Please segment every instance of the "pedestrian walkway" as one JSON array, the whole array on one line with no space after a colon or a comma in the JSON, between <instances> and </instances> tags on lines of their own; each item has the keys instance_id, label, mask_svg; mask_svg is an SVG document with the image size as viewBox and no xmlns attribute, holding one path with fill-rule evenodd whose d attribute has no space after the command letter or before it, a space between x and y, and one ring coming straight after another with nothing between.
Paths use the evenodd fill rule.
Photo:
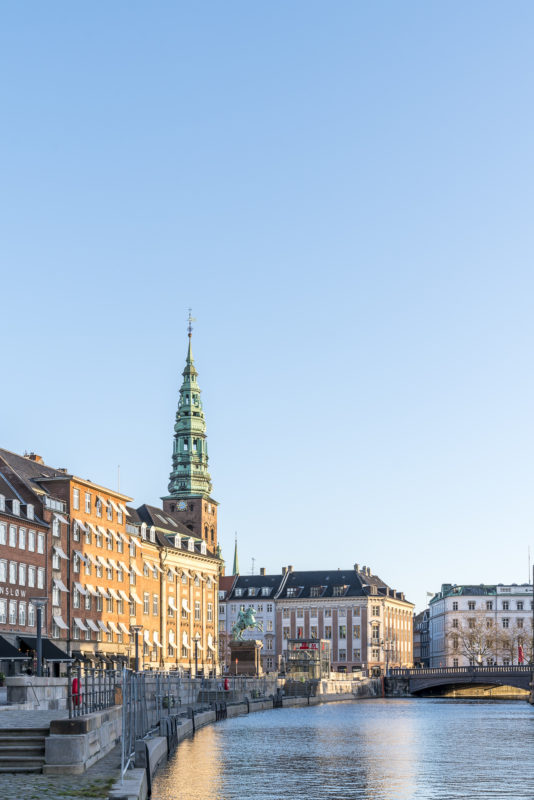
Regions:
<instances>
[{"instance_id":1,"label":"pedestrian walkway","mask_svg":"<svg viewBox=\"0 0 534 800\"><path fill-rule=\"evenodd\" d=\"M107 755L92 766L82 775L51 776L39 774L8 774L0 775L0 799L5 800L79 800L83 799L98 800L107 800L111 786L120 777L120 768L121 750L119 745Z\"/></svg>"},{"instance_id":2,"label":"pedestrian walkway","mask_svg":"<svg viewBox=\"0 0 534 800\"><path fill-rule=\"evenodd\" d=\"M49 727L51 720L64 719L68 717L68 710L21 710L13 709L8 706L0 707L0 730L16 728L40 728Z\"/></svg>"}]
</instances>

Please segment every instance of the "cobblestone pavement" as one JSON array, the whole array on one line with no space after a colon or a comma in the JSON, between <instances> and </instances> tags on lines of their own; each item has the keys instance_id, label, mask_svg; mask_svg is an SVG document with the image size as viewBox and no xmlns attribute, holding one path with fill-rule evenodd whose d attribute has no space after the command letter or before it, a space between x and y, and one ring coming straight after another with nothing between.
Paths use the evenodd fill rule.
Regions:
<instances>
[{"instance_id":1,"label":"cobblestone pavement","mask_svg":"<svg viewBox=\"0 0 534 800\"><path fill-rule=\"evenodd\" d=\"M117 747L91 767L82 775L49 776L40 774L0 774L0 799L5 800L78 800L87 798L93 800L107 800L110 787L120 774L120 746Z\"/></svg>"}]
</instances>

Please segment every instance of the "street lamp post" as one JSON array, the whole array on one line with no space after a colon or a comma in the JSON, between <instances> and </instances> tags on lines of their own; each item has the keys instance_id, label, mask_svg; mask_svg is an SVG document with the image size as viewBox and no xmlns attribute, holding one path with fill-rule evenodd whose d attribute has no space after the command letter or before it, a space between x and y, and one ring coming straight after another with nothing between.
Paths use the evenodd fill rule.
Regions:
<instances>
[{"instance_id":1,"label":"street lamp post","mask_svg":"<svg viewBox=\"0 0 534 800\"><path fill-rule=\"evenodd\" d=\"M195 678L199 677L198 676L198 647L200 639L200 636L197 631L194 637L195 651Z\"/></svg>"},{"instance_id":2,"label":"street lamp post","mask_svg":"<svg viewBox=\"0 0 534 800\"><path fill-rule=\"evenodd\" d=\"M134 634L135 640L135 671L139 673L139 648L138 635L143 626L136 624L135 617L131 618L130 627Z\"/></svg>"},{"instance_id":3,"label":"street lamp post","mask_svg":"<svg viewBox=\"0 0 534 800\"><path fill-rule=\"evenodd\" d=\"M48 601L47 597L31 598L32 603L36 608L37 613L36 628L36 649L37 671L37 677L42 677L42 612Z\"/></svg>"}]
</instances>

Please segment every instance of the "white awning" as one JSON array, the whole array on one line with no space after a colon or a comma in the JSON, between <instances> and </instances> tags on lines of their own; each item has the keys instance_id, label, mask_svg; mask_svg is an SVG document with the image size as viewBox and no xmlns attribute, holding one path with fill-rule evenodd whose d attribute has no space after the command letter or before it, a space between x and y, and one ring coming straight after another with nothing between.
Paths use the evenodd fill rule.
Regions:
<instances>
[{"instance_id":1,"label":"white awning","mask_svg":"<svg viewBox=\"0 0 534 800\"><path fill-rule=\"evenodd\" d=\"M190 579L192 577L188 570L186 569L182 569L182 574L186 576L186 577Z\"/></svg>"},{"instance_id":2,"label":"white awning","mask_svg":"<svg viewBox=\"0 0 534 800\"><path fill-rule=\"evenodd\" d=\"M142 577L143 576L141 571L139 569L135 563L132 563L130 566L134 573L140 577Z\"/></svg>"},{"instance_id":3,"label":"white awning","mask_svg":"<svg viewBox=\"0 0 534 800\"><path fill-rule=\"evenodd\" d=\"M104 568L108 569L109 567L107 560L102 556L101 555L97 555L96 557L98 561Z\"/></svg>"},{"instance_id":4,"label":"white awning","mask_svg":"<svg viewBox=\"0 0 534 800\"><path fill-rule=\"evenodd\" d=\"M67 525L68 523L67 519L65 517L58 513L55 513L54 515L56 519L60 521L62 523Z\"/></svg>"},{"instance_id":5,"label":"white awning","mask_svg":"<svg viewBox=\"0 0 534 800\"><path fill-rule=\"evenodd\" d=\"M106 528L101 525L97 524L97 526L96 526L98 530L103 536L107 536L107 533Z\"/></svg>"},{"instance_id":6,"label":"white awning","mask_svg":"<svg viewBox=\"0 0 534 800\"><path fill-rule=\"evenodd\" d=\"M169 640L168 644L174 649L176 650L177 649L177 645L172 641Z\"/></svg>"},{"instance_id":7,"label":"white awning","mask_svg":"<svg viewBox=\"0 0 534 800\"><path fill-rule=\"evenodd\" d=\"M187 614L191 613L191 611L187 604L187 600L184 598L182 599L182 603L181 605L183 610L185 610Z\"/></svg>"},{"instance_id":8,"label":"white awning","mask_svg":"<svg viewBox=\"0 0 534 800\"><path fill-rule=\"evenodd\" d=\"M104 598L109 599L110 596L105 588L101 586L97 586L97 589L98 591Z\"/></svg>"},{"instance_id":9,"label":"white awning","mask_svg":"<svg viewBox=\"0 0 534 800\"><path fill-rule=\"evenodd\" d=\"M130 603L130 599L129 597L123 589L120 589L118 590L120 597L128 603Z\"/></svg>"},{"instance_id":10,"label":"white awning","mask_svg":"<svg viewBox=\"0 0 534 800\"><path fill-rule=\"evenodd\" d=\"M99 566L99 562L96 559L92 554L87 553L86 556L87 559L95 566Z\"/></svg>"},{"instance_id":11,"label":"white awning","mask_svg":"<svg viewBox=\"0 0 534 800\"><path fill-rule=\"evenodd\" d=\"M82 552L78 550L74 550L74 553L84 564L87 563L87 557Z\"/></svg>"},{"instance_id":12,"label":"white awning","mask_svg":"<svg viewBox=\"0 0 534 800\"><path fill-rule=\"evenodd\" d=\"M87 619L86 622L87 626L94 631L97 632L100 630L99 626L91 619Z\"/></svg>"},{"instance_id":13,"label":"white awning","mask_svg":"<svg viewBox=\"0 0 534 800\"><path fill-rule=\"evenodd\" d=\"M143 605L142 601L139 598L135 591L136 590L131 590L131 595L135 602L140 605Z\"/></svg>"},{"instance_id":14,"label":"white awning","mask_svg":"<svg viewBox=\"0 0 534 800\"><path fill-rule=\"evenodd\" d=\"M118 504L113 501L111 498L109 501L114 510L118 513L120 509L119 508Z\"/></svg>"},{"instance_id":15,"label":"white awning","mask_svg":"<svg viewBox=\"0 0 534 800\"><path fill-rule=\"evenodd\" d=\"M89 593L95 596L98 596L98 592L95 589L91 584L86 584L86 588Z\"/></svg>"},{"instance_id":16,"label":"white awning","mask_svg":"<svg viewBox=\"0 0 534 800\"><path fill-rule=\"evenodd\" d=\"M87 593L86 589L85 589L81 583L77 582L75 582L75 586L78 592L83 595L86 595Z\"/></svg>"},{"instance_id":17,"label":"white awning","mask_svg":"<svg viewBox=\"0 0 534 800\"><path fill-rule=\"evenodd\" d=\"M159 641L159 637L158 632L154 631L153 634L153 641L156 646L160 648L162 647L161 643Z\"/></svg>"},{"instance_id":18,"label":"white awning","mask_svg":"<svg viewBox=\"0 0 534 800\"><path fill-rule=\"evenodd\" d=\"M188 637L186 632L184 631L183 630L182 639L182 646L188 649L190 649L190 645L188 643Z\"/></svg>"},{"instance_id":19,"label":"white awning","mask_svg":"<svg viewBox=\"0 0 534 800\"><path fill-rule=\"evenodd\" d=\"M53 616L53 620L54 622L57 626L58 627L63 630L68 630L68 627L63 620L61 616Z\"/></svg>"},{"instance_id":20,"label":"white awning","mask_svg":"<svg viewBox=\"0 0 534 800\"><path fill-rule=\"evenodd\" d=\"M147 630L145 630L143 635L143 639L145 643L149 646L151 646L151 644L149 636L149 631Z\"/></svg>"},{"instance_id":21,"label":"white awning","mask_svg":"<svg viewBox=\"0 0 534 800\"><path fill-rule=\"evenodd\" d=\"M130 516L129 511L128 513L127 509L123 503L118 503L119 508L121 509L126 516Z\"/></svg>"},{"instance_id":22,"label":"white awning","mask_svg":"<svg viewBox=\"0 0 534 800\"><path fill-rule=\"evenodd\" d=\"M77 627L81 630L83 631L87 631L88 629L87 627L81 618L74 617L74 622Z\"/></svg>"},{"instance_id":23,"label":"white awning","mask_svg":"<svg viewBox=\"0 0 534 800\"><path fill-rule=\"evenodd\" d=\"M85 532L86 530L86 524L82 521L76 518L75 521L81 529Z\"/></svg>"},{"instance_id":24,"label":"white awning","mask_svg":"<svg viewBox=\"0 0 534 800\"><path fill-rule=\"evenodd\" d=\"M120 567L119 567L114 559L110 557L107 558L109 559L107 559L110 565L116 570L120 569Z\"/></svg>"},{"instance_id":25,"label":"white awning","mask_svg":"<svg viewBox=\"0 0 534 800\"><path fill-rule=\"evenodd\" d=\"M129 636L131 635L129 630L126 625L122 622L119 621L118 625L122 632Z\"/></svg>"},{"instance_id":26,"label":"white awning","mask_svg":"<svg viewBox=\"0 0 534 800\"><path fill-rule=\"evenodd\" d=\"M119 564L124 571L129 574L130 574L130 570L123 561L119 561Z\"/></svg>"},{"instance_id":27,"label":"white awning","mask_svg":"<svg viewBox=\"0 0 534 800\"><path fill-rule=\"evenodd\" d=\"M88 521L86 523L94 534L96 535L97 532L95 527L94 524Z\"/></svg>"},{"instance_id":28,"label":"white awning","mask_svg":"<svg viewBox=\"0 0 534 800\"><path fill-rule=\"evenodd\" d=\"M200 572L196 572L195 574L201 581L205 581L206 580L202 575Z\"/></svg>"},{"instance_id":29,"label":"white awning","mask_svg":"<svg viewBox=\"0 0 534 800\"><path fill-rule=\"evenodd\" d=\"M98 625L102 631L106 632L104 633L109 633L109 630L105 622L104 621L99 619L100 620L97 620Z\"/></svg>"},{"instance_id":30,"label":"white awning","mask_svg":"<svg viewBox=\"0 0 534 800\"><path fill-rule=\"evenodd\" d=\"M54 579L53 581L53 585L59 590L63 592L68 592L68 590L64 584L60 579Z\"/></svg>"},{"instance_id":31,"label":"white awning","mask_svg":"<svg viewBox=\"0 0 534 800\"><path fill-rule=\"evenodd\" d=\"M56 554L61 558L67 560L69 559L61 547L57 546L54 546L53 549Z\"/></svg>"},{"instance_id":32,"label":"white awning","mask_svg":"<svg viewBox=\"0 0 534 800\"><path fill-rule=\"evenodd\" d=\"M215 652L215 649L213 645L213 638L211 633L209 633L207 639L207 643L208 649L212 651L213 652Z\"/></svg>"},{"instance_id":33,"label":"white awning","mask_svg":"<svg viewBox=\"0 0 534 800\"><path fill-rule=\"evenodd\" d=\"M97 493L96 497L103 505L107 505L107 503L108 501L102 496L98 494Z\"/></svg>"},{"instance_id":34,"label":"white awning","mask_svg":"<svg viewBox=\"0 0 534 800\"><path fill-rule=\"evenodd\" d=\"M112 537L118 542L122 541L121 540L121 537L112 529L108 528L108 530Z\"/></svg>"},{"instance_id":35,"label":"white awning","mask_svg":"<svg viewBox=\"0 0 534 800\"><path fill-rule=\"evenodd\" d=\"M177 605L176 607L175 601L173 597L169 597L168 602L169 607L174 611L177 612L178 610Z\"/></svg>"},{"instance_id":36,"label":"white awning","mask_svg":"<svg viewBox=\"0 0 534 800\"><path fill-rule=\"evenodd\" d=\"M115 600L120 601L121 598L115 589L111 587L108 587L108 591L109 593Z\"/></svg>"},{"instance_id":37,"label":"white awning","mask_svg":"<svg viewBox=\"0 0 534 800\"><path fill-rule=\"evenodd\" d=\"M109 626L114 633L119 634L120 634L120 631L114 621L109 620L108 623Z\"/></svg>"},{"instance_id":38,"label":"white awning","mask_svg":"<svg viewBox=\"0 0 534 800\"><path fill-rule=\"evenodd\" d=\"M147 566L151 570L155 568L161 573L163 573L163 571L160 566L156 563L145 558L144 562Z\"/></svg>"}]
</instances>

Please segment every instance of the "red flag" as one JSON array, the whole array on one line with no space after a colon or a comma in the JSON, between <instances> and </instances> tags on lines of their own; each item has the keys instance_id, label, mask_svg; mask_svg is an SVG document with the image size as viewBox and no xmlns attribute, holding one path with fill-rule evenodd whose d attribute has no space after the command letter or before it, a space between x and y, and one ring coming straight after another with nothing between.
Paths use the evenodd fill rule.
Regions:
<instances>
[{"instance_id":1,"label":"red flag","mask_svg":"<svg viewBox=\"0 0 534 800\"><path fill-rule=\"evenodd\" d=\"M518 662L519 664L523 664L524 662L524 653L522 645L519 645L518 648Z\"/></svg>"}]
</instances>

